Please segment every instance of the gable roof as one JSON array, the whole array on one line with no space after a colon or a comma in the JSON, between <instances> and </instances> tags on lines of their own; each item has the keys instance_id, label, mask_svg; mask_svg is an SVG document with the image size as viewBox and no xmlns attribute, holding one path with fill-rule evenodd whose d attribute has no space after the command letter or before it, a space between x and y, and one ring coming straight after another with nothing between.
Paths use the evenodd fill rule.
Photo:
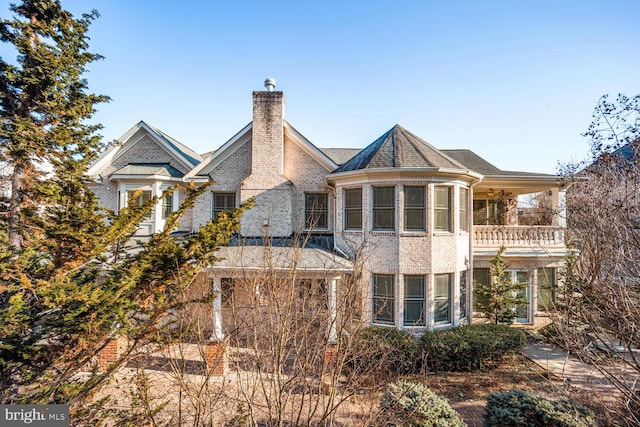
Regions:
<instances>
[{"instance_id":1,"label":"gable roof","mask_svg":"<svg viewBox=\"0 0 640 427\"><path fill-rule=\"evenodd\" d=\"M89 168L88 175L94 177L98 175L100 171L131 148L140 139L132 140L132 138L138 131L143 130L157 143L162 147L177 160L185 166L185 169L191 169L198 165L202 160L201 156L183 144L156 128L147 124L143 121L140 121L126 132L117 140L112 143L93 163Z\"/></svg>"},{"instance_id":2,"label":"gable roof","mask_svg":"<svg viewBox=\"0 0 640 427\"><path fill-rule=\"evenodd\" d=\"M152 129L160 136L169 144L175 149L179 152L191 162L193 166L197 165L203 160L202 156L191 149L168 135L157 128L149 125L146 125ZM140 123L144 123L143 121Z\"/></svg>"},{"instance_id":3,"label":"gable roof","mask_svg":"<svg viewBox=\"0 0 640 427\"><path fill-rule=\"evenodd\" d=\"M455 169L468 169L464 165L437 149L399 125L395 126L334 171L334 173L366 169L389 168L432 168Z\"/></svg>"},{"instance_id":4,"label":"gable roof","mask_svg":"<svg viewBox=\"0 0 640 427\"><path fill-rule=\"evenodd\" d=\"M194 180L201 179L205 176L226 159L242 145L250 140L250 133L253 127L253 122L251 122L239 131L219 148L210 152L205 160L185 175L185 178ZM322 150L318 148L305 137L284 119L284 136L294 143L330 172L338 166L336 162Z\"/></svg>"}]
</instances>

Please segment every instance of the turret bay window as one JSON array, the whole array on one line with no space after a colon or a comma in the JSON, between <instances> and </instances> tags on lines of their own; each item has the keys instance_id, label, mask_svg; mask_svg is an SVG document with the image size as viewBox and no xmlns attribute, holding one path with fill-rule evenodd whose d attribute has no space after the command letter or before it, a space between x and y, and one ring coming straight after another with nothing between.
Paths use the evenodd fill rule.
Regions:
<instances>
[{"instance_id":1,"label":"turret bay window","mask_svg":"<svg viewBox=\"0 0 640 427\"><path fill-rule=\"evenodd\" d=\"M395 189L392 185L387 187L373 187L373 229L376 230L391 231L395 229Z\"/></svg>"},{"instance_id":2,"label":"turret bay window","mask_svg":"<svg viewBox=\"0 0 640 427\"><path fill-rule=\"evenodd\" d=\"M325 193L307 193L305 196L305 228L309 229L328 230L328 195Z\"/></svg>"},{"instance_id":3,"label":"turret bay window","mask_svg":"<svg viewBox=\"0 0 640 427\"><path fill-rule=\"evenodd\" d=\"M426 187L422 186L404 186L404 229L407 231L426 231Z\"/></svg>"},{"instance_id":4,"label":"turret bay window","mask_svg":"<svg viewBox=\"0 0 640 427\"><path fill-rule=\"evenodd\" d=\"M404 319L403 324L406 326L425 326L425 275L404 275Z\"/></svg>"},{"instance_id":5,"label":"turret bay window","mask_svg":"<svg viewBox=\"0 0 640 427\"><path fill-rule=\"evenodd\" d=\"M452 287L452 274L439 274L434 276L434 323L437 325L451 323L452 303L451 305Z\"/></svg>"},{"instance_id":6,"label":"turret bay window","mask_svg":"<svg viewBox=\"0 0 640 427\"><path fill-rule=\"evenodd\" d=\"M435 186L434 203L434 229L437 231L451 231L451 187L445 186Z\"/></svg>"},{"instance_id":7,"label":"turret bay window","mask_svg":"<svg viewBox=\"0 0 640 427\"><path fill-rule=\"evenodd\" d=\"M469 190L466 188L460 188L459 199L459 226L461 231L469 231L468 211L469 201Z\"/></svg>"},{"instance_id":8,"label":"turret bay window","mask_svg":"<svg viewBox=\"0 0 640 427\"><path fill-rule=\"evenodd\" d=\"M345 230L362 230L362 189L360 188L344 189L344 226Z\"/></svg>"},{"instance_id":9,"label":"turret bay window","mask_svg":"<svg viewBox=\"0 0 640 427\"><path fill-rule=\"evenodd\" d=\"M372 319L374 323L390 324L394 324L395 319L394 314L395 301L394 294L394 285L395 279L394 275L380 274L373 274L373 288Z\"/></svg>"},{"instance_id":10,"label":"turret bay window","mask_svg":"<svg viewBox=\"0 0 640 427\"><path fill-rule=\"evenodd\" d=\"M232 210L236 208L236 194L228 192L213 192L212 218L215 219L219 213Z\"/></svg>"}]
</instances>

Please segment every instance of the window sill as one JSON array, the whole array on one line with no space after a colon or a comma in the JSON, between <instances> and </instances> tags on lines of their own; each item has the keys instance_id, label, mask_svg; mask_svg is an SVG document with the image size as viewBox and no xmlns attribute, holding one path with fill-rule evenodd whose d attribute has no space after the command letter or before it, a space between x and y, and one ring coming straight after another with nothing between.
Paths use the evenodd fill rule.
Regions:
<instances>
[{"instance_id":1,"label":"window sill","mask_svg":"<svg viewBox=\"0 0 640 427\"><path fill-rule=\"evenodd\" d=\"M383 323L372 321L371 324L373 326L387 327L394 328L395 326L395 324L393 323Z\"/></svg>"},{"instance_id":2,"label":"window sill","mask_svg":"<svg viewBox=\"0 0 640 427\"><path fill-rule=\"evenodd\" d=\"M329 229L327 228L305 228L302 230L306 233L311 233L313 234L318 233L327 234L329 233Z\"/></svg>"},{"instance_id":3,"label":"window sill","mask_svg":"<svg viewBox=\"0 0 640 427\"><path fill-rule=\"evenodd\" d=\"M345 234L350 234L354 235L358 234L362 234L362 230L360 229L358 230L354 229L351 229L347 230L343 230L342 233Z\"/></svg>"},{"instance_id":4,"label":"window sill","mask_svg":"<svg viewBox=\"0 0 640 427\"><path fill-rule=\"evenodd\" d=\"M372 230L372 234L379 235L396 235L396 234L395 230Z\"/></svg>"},{"instance_id":5,"label":"window sill","mask_svg":"<svg viewBox=\"0 0 640 427\"><path fill-rule=\"evenodd\" d=\"M428 235L429 234L425 231L404 231L400 233L400 236L405 237L427 237Z\"/></svg>"},{"instance_id":6,"label":"window sill","mask_svg":"<svg viewBox=\"0 0 640 427\"><path fill-rule=\"evenodd\" d=\"M434 330L447 329L453 327L453 323L451 322L447 323L444 323L434 324Z\"/></svg>"}]
</instances>

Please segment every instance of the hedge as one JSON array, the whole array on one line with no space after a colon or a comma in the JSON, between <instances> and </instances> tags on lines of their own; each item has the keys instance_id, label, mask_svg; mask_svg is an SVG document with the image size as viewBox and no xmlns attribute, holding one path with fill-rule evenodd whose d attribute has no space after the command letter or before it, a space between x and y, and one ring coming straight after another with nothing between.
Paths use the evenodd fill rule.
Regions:
<instances>
[{"instance_id":1,"label":"hedge","mask_svg":"<svg viewBox=\"0 0 640 427\"><path fill-rule=\"evenodd\" d=\"M423 359L427 369L437 371L469 371L495 367L505 354L515 353L520 351L526 342L526 335L522 330L505 325L481 324L440 331L428 332L421 338L423 350Z\"/></svg>"}]
</instances>

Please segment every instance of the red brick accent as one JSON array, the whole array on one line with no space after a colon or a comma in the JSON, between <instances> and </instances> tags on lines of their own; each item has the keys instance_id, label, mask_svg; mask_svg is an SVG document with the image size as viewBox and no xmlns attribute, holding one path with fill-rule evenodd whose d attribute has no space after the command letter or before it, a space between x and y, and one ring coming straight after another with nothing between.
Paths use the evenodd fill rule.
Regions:
<instances>
[{"instance_id":1,"label":"red brick accent","mask_svg":"<svg viewBox=\"0 0 640 427\"><path fill-rule=\"evenodd\" d=\"M208 372L213 376L219 377L224 375L225 369L225 349L224 344L218 341L208 341L205 346L205 362L207 366Z\"/></svg>"},{"instance_id":2,"label":"red brick accent","mask_svg":"<svg viewBox=\"0 0 640 427\"><path fill-rule=\"evenodd\" d=\"M327 344L325 348L324 355L324 362L327 366L328 365L335 363L337 359L337 345L335 344Z\"/></svg>"},{"instance_id":3,"label":"red brick accent","mask_svg":"<svg viewBox=\"0 0 640 427\"><path fill-rule=\"evenodd\" d=\"M106 345L102 348L98 354L98 369L101 373L107 371L110 365L118 360L123 353L126 347L126 338L121 336L117 336L119 337L109 338L107 341Z\"/></svg>"}]
</instances>

